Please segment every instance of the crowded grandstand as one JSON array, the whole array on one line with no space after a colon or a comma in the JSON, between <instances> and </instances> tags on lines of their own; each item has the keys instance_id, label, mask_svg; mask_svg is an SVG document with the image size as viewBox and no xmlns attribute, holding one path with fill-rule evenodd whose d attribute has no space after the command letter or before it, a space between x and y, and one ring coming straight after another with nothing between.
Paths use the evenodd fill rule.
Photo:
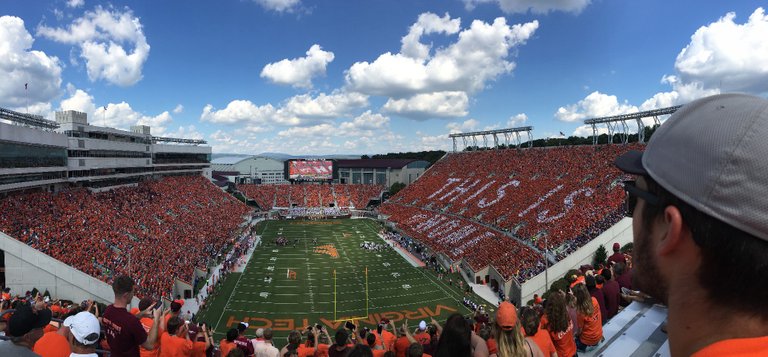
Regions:
<instances>
[{"instance_id":1,"label":"crowded grandstand","mask_svg":"<svg viewBox=\"0 0 768 357\"><path fill-rule=\"evenodd\" d=\"M84 312L103 318L99 338L81 344L98 347L98 353L122 356L173 348L218 356L251 355L279 349L304 356L325 356L365 348L398 356L441 353L444 330L473 331L472 347L491 355L498 350L490 327L517 316L510 304L529 305L535 326L524 325L526 334L538 336L540 327L549 343L529 350L556 350L559 355L572 355L604 340L594 321L607 322L623 304L635 294L630 283L631 249L620 249L620 236L603 234L624 218L625 175L611 165L615 158L629 151L643 149L642 143L529 148L494 148L448 153L390 199L384 182L341 183L332 160L294 161L285 164L290 183L276 184L243 183L218 185L227 175L210 173L210 148L203 142L150 136L147 126L129 132L89 125L81 112L57 113L57 123L38 118L38 128L0 122L5 132L22 132L29 135L3 136L3 145L13 149L0 168L0 228L4 252L2 308L10 312L3 321L7 336L19 336L13 325L32 309L44 320L50 334ZM120 304L143 322L145 343L124 346L110 319L116 319ZM589 244L604 235L599 244L614 242L613 266L605 258L594 265L567 266L569 257L593 255ZM294 286L301 301L292 308L313 310L274 313L269 306L294 303L270 287L297 281L309 284ZM289 320L291 329L278 328L281 316L311 316L332 305L334 319L318 317L322 323ZM591 300L600 305L578 310L577 318L563 326L565 306L592 306ZM573 288L575 294L566 296L547 290L556 279ZM413 332L407 324L408 308L424 312ZM348 312L337 308L345 298L336 296L338 286L352 297ZM42 356L54 356L44 338L33 347ZM70 155L58 161L42 160L48 151ZM550 271L559 275L541 284L535 279ZM35 173L48 166L58 174L41 177ZM350 266L357 271L336 281L343 268ZM407 302L415 294L416 303L434 302L434 309ZM323 277L332 265L333 282ZM294 258L306 263L279 265ZM386 284L394 284L406 294L393 291ZM386 306L376 296L397 302ZM53 136L59 146L50 146L48 136ZM32 143L13 139L32 136ZM545 308L541 296L552 302ZM386 308L404 308L395 314ZM255 321L270 321L261 328Z\"/></svg>"}]
</instances>

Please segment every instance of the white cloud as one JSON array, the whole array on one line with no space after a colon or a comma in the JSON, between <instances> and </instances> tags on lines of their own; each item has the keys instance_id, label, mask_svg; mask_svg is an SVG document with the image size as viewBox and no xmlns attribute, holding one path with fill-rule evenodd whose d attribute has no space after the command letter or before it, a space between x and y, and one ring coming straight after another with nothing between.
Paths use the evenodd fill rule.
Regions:
<instances>
[{"instance_id":1,"label":"white cloud","mask_svg":"<svg viewBox=\"0 0 768 357\"><path fill-rule=\"evenodd\" d=\"M469 119L465 121L460 123L451 122L453 123L447 123L446 127L451 134L475 131L479 125L479 121L475 119Z\"/></svg>"},{"instance_id":2,"label":"white cloud","mask_svg":"<svg viewBox=\"0 0 768 357\"><path fill-rule=\"evenodd\" d=\"M589 137L593 136L593 130L591 125L582 125L576 128L572 135L582 137ZM598 135L604 134L608 134L608 128L604 125L598 125L597 128Z\"/></svg>"},{"instance_id":3,"label":"white cloud","mask_svg":"<svg viewBox=\"0 0 768 357\"><path fill-rule=\"evenodd\" d=\"M312 88L312 78L326 73L326 68L328 64L334 60L334 53L322 50L319 45L315 44L306 52L306 57L291 59L286 59L273 63L267 64L262 70L260 75L274 83L285 85L290 85L299 88Z\"/></svg>"},{"instance_id":4,"label":"white cloud","mask_svg":"<svg viewBox=\"0 0 768 357\"><path fill-rule=\"evenodd\" d=\"M104 106L97 106L93 96L88 93L69 84L67 87L69 93L69 97L60 101L59 110L74 110L86 113L90 124L98 126L105 126L125 130L129 130L131 126L138 125L147 125L151 127L151 133L158 136L162 135L166 135L167 126L172 122L172 117L168 110L154 116L147 115L136 111L127 102L113 103L109 103Z\"/></svg>"},{"instance_id":5,"label":"white cloud","mask_svg":"<svg viewBox=\"0 0 768 357\"><path fill-rule=\"evenodd\" d=\"M301 0L253 0L258 4L265 8L265 9L282 13L283 12L290 13L296 10L301 3Z\"/></svg>"},{"instance_id":6,"label":"white cloud","mask_svg":"<svg viewBox=\"0 0 768 357\"><path fill-rule=\"evenodd\" d=\"M278 135L282 137L303 137L307 138L316 137L326 137L330 136L334 134L336 129L333 125L326 123L316 125L304 127L292 127L286 130L278 132Z\"/></svg>"},{"instance_id":7,"label":"white cloud","mask_svg":"<svg viewBox=\"0 0 768 357\"><path fill-rule=\"evenodd\" d=\"M85 1L83 0L68 0L66 3L67 7L74 8L82 7L84 5Z\"/></svg>"},{"instance_id":8,"label":"white cloud","mask_svg":"<svg viewBox=\"0 0 768 357\"><path fill-rule=\"evenodd\" d=\"M258 106L247 100L233 100L223 109L219 110L215 110L211 104L205 105L200 120L215 123L230 124L242 122L263 123L270 121L277 111L270 103L262 106Z\"/></svg>"},{"instance_id":9,"label":"white cloud","mask_svg":"<svg viewBox=\"0 0 768 357\"><path fill-rule=\"evenodd\" d=\"M358 62L353 64L346 73L345 77L348 87L363 93L401 98L416 94L449 91L461 91L471 93L483 89L487 82L494 80L500 75L510 73L516 65L508 59L512 49L524 43L531 37L538 27L537 21L509 26L504 18L498 17L490 24L477 20L473 21L469 28L459 32L457 41L445 48L437 49L432 57L424 56L424 50L430 46L420 47L415 45L415 35L411 32L403 38L403 47L409 53L384 53L372 62ZM415 26L425 31L450 32L454 23L458 24L459 19L450 20L446 17L440 18L430 14L422 15Z\"/></svg>"},{"instance_id":10,"label":"white cloud","mask_svg":"<svg viewBox=\"0 0 768 357\"><path fill-rule=\"evenodd\" d=\"M463 0L467 9L472 10L477 4L492 3L497 3L503 12L510 14L515 13L525 13L529 11L536 14L545 14L552 11L558 11L569 12L578 14L587 6L590 4L591 0Z\"/></svg>"},{"instance_id":11,"label":"white cloud","mask_svg":"<svg viewBox=\"0 0 768 357\"><path fill-rule=\"evenodd\" d=\"M308 94L297 95L288 99L281 107L281 114L289 116L293 115L302 118L333 118L347 115L354 109L368 106L368 96L360 93L350 92L335 91L329 95L321 93L314 97Z\"/></svg>"},{"instance_id":12,"label":"white cloud","mask_svg":"<svg viewBox=\"0 0 768 357\"><path fill-rule=\"evenodd\" d=\"M180 126L174 131L165 133L164 136L168 137L190 139L199 140L204 139L204 135L198 131L194 125L187 126Z\"/></svg>"},{"instance_id":13,"label":"white cloud","mask_svg":"<svg viewBox=\"0 0 768 357\"><path fill-rule=\"evenodd\" d=\"M60 110L73 110L85 113L93 120L93 116L96 110L96 106L94 103L94 97L80 89L76 89L72 84L68 84L67 87L70 97L65 99L60 102Z\"/></svg>"},{"instance_id":14,"label":"white cloud","mask_svg":"<svg viewBox=\"0 0 768 357\"><path fill-rule=\"evenodd\" d=\"M179 114L182 113L184 108L182 104L178 104L173 110L172 112L175 114Z\"/></svg>"},{"instance_id":15,"label":"white cloud","mask_svg":"<svg viewBox=\"0 0 768 357\"><path fill-rule=\"evenodd\" d=\"M329 95L321 93L314 97L308 94L297 95L288 99L278 108L269 103L259 106L248 100L235 100L229 103L226 108L217 111L210 103L204 107L200 120L216 123L232 124L237 123L249 123L255 126L252 131L257 132L262 132L271 125L309 125L320 120L331 119L350 115L354 109L368 106L368 96L358 93L336 91Z\"/></svg>"},{"instance_id":16,"label":"white cloud","mask_svg":"<svg viewBox=\"0 0 768 357\"><path fill-rule=\"evenodd\" d=\"M675 62L675 67L682 81L686 83L699 82L706 88L719 88L725 91L744 91L756 93L763 93L768 92L768 36L768 19L763 8L759 7L749 16L748 22L741 24L734 23L736 14L731 11L717 21L698 29L691 37L691 41L678 55Z\"/></svg>"},{"instance_id":17,"label":"white cloud","mask_svg":"<svg viewBox=\"0 0 768 357\"><path fill-rule=\"evenodd\" d=\"M376 137L385 134L392 134L388 131L390 120L388 117L378 113L373 113L369 110L349 122L342 122L339 126L339 135L351 137Z\"/></svg>"},{"instance_id":18,"label":"white cloud","mask_svg":"<svg viewBox=\"0 0 768 357\"><path fill-rule=\"evenodd\" d=\"M638 108L625 102L619 103L617 97L613 95L608 95L595 91L577 103L559 108L555 115L560 121L571 122L590 118L601 117L637 112Z\"/></svg>"},{"instance_id":19,"label":"white cloud","mask_svg":"<svg viewBox=\"0 0 768 357\"><path fill-rule=\"evenodd\" d=\"M138 82L142 77L142 68L149 55L150 47L143 32L139 18L134 16L131 10L127 8L122 12L112 9L107 9L97 6L94 11L87 11L82 17L75 20L67 29L61 28L53 28L41 25L36 29L39 35L61 43L78 45L80 49L80 56L85 60L87 72L90 80L95 81L101 79L120 86L130 86Z\"/></svg>"},{"instance_id":20,"label":"white cloud","mask_svg":"<svg viewBox=\"0 0 768 357\"><path fill-rule=\"evenodd\" d=\"M446 13L442 18L432 13L422 13L419 17L416 23L411 26L408 34L401 39L401 54L407 57L423 60L428 58L432 46L420 42L421 36L427 34L437 33L454 34L458 32L460 28L460 18L451 19L449 14Z\"/></svg>"},{"instance_id":21,"label":"white cloud","mask_svg":"<svg viewBox=\"0 0 768 357\"><path fill-rule=\"evenodd\" d=\"M518 114L510 117L507 122L507 127L511 128L520 126L524 124L527 120L528 118L526 114L524 113L520 113Z\"/></svg>"},{"instance_id":22,"label":"white cloud","mask_svg":"<svg viewBox=\"0 0 768 357\"><path fill-rule=\"evenodd\" d=\"M640 110L648 110L662 108L684 104L699 98L720 93L719 88L709 89L704 89L702 84L698 82L686 83L682 83L678 77L674 76L663 76L661 82L672 86L672 91L666 92L661 92L654 95L640 105Z\"/></svg>"},{"instance_id":23,"label":"white cloud","mask_svg":"<svg viewBox=\"0 0 768 357\"><path fill-rule=\"evenodd\" d=\"M469 102L466 92L456 91L438 92L422 94L417 94L409 98L403 99L389 99L382 108L384 112L396 114L413 119L422 120L433 118L460 117L467 115L467 109Z\"/></svg>"},{"instance_id":24,"label":"white cloud","mask_svg":"<svg viewBox=\"0 0 768 357\"><path fill-rule=\"evenodd\" d=\"M23 20L17 17L3 15L0 19L0 105L23 112L27 111L28 106L30 113L46 115L50 112L50 102L58 95L62 81L61 76L61 63L57 57L48 55L42 51L31 50L34 40L31 34L26 30Z\"/></svg>"}]
</instances>

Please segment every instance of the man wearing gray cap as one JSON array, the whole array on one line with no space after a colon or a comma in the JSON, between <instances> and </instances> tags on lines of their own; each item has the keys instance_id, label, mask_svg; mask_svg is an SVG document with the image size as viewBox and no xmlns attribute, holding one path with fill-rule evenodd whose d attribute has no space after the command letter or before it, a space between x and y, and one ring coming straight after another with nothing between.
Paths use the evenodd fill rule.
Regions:
<instances>
[{"instance_id":1,"label":"man wearing gray cap","mask_svg":"<svg viewBox=\"0 0 768 357\"><path fill-rule=\"evenodd\" d=\"M632 151L618 158L615 163L621 170L637 176L636 181L625 183L628 196L628 214L633 217L636 281L640 290L665 302L669 306L668 327L671 356L721 356L768 355L768 197L768 100L741 94L723 94L700 99L683 106L656 131L643 153Z\"/></svg>"}]
</instances>

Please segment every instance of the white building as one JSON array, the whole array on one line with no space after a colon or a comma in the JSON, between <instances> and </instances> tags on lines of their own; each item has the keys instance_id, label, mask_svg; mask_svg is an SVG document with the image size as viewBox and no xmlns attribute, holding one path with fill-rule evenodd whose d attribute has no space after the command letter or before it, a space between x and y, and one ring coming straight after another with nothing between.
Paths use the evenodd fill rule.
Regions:
<instances>
[{"instance_id":1,"label":"white building","mask_svg":"<svg viewBox=\"0 0 768 357\"><path fill-rule=\"evenodd\" d=\"M136 126L129 131L89 125L86 113L71 111L56 112L56 122L47 120L40 116L24 114L0 108L0 192L39 188L56 191L63 187L80 186L96 188L137 182L143 179L156 176L201 174L210 167L211 148L203 141L152 136L148 126Z\"/></svg>"},{"instance_id":2,"label":"white building","mask_svg":"<svg viewBox=\"0 0 768 357\"><path fill-rule=\"evenodd\" d=\"M284 176L284 162L279 160L260 156L252 156L250 157L223 157L214 159L211 163L211 169L216 173L227 178L232 182L237 183L285 184L289 183Z\"/></svg>"}]
</instances>

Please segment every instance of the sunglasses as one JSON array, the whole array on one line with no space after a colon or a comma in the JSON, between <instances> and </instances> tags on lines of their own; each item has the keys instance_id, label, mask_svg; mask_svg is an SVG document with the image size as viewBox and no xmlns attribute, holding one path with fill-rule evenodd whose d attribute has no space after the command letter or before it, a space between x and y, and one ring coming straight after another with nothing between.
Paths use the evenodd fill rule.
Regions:
<instances>
[{"instance_id":1,"label":"sunglasses","mask_svg":"<svg viewBox=\"0 0 768 357\"><path fill-rule=\"evenodd\" d=\"M660 203L660 198L657 196L647 191L641 189L636 186L636 181L624 181L624 188L627 193L626 204L626 208L625 213L627 217L632 217L638 201L638 198L642 198L647 203L651 205L658 206Z\"/></svg>"}]
</instances>

